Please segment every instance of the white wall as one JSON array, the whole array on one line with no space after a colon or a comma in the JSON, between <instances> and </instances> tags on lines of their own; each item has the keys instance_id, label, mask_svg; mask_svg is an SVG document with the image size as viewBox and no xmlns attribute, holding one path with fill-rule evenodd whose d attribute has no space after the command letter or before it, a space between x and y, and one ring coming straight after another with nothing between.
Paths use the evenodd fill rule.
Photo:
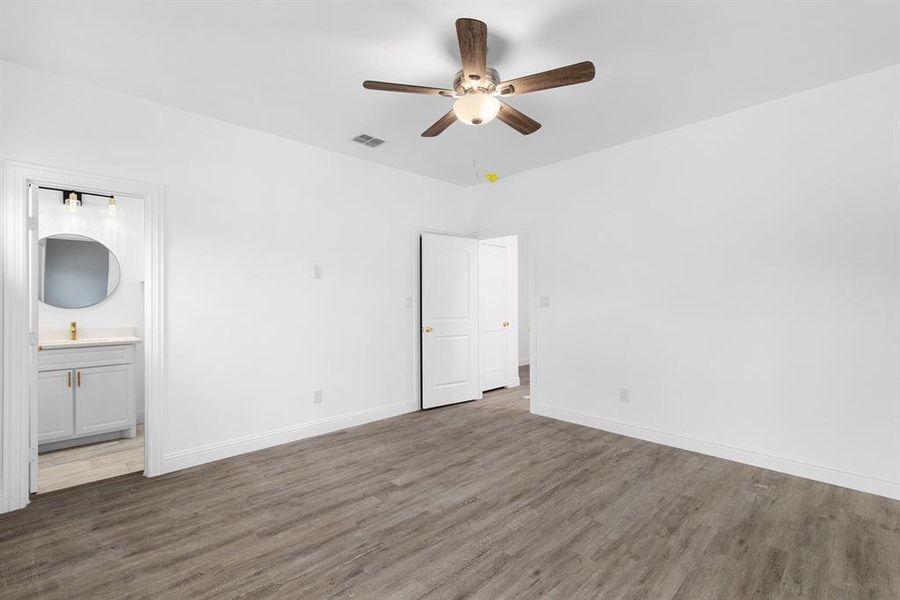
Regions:
<instances>
[{"instance_id":1,"label":"white wall","mask_svg":"<svg viewBox=\"0 0 900 600\"><path fill-rule=\"evenodd\" d=\"M103 328L134 328L137 335L143 338L144 220L144 208L142 199L121 197L117 198L118 211L116 217L108 217L105 198L83 196L83 206L73 214L61 203L62 193L50 190L39 190L39 238L62 233L76 234L90 237L105 245L115 255L120 267L120 279L117 290L105 300L93 306L76 309L59 308L39 302L39 326L41 331L67 331L71 321L77 321L79 330ZM143 414L143 345L137 345L135 355L135 381L138 416Z\"/></svg>"},{"instance_id":2,"label":"white wall","mask_svg":"<svg viewBox=\"0 0 900 600\"><path fill-rule=\"evenodd\" d=\"M144 180L165 185L166 338L165 469L172 469L338 427L416 409L415 356L417 308L406 308L405 298L417 296L417 226L458 231L464 220L456 188L443 183L2 62L0 101L0 153L3 157L110 176ZM312 279L313 264L323 265L323 279ZM323 403L312 403L312 390L323 389Z\"/></svg>"},{"instance_id":3,"label":"white wall","mask_svg":"<svg viewBox=\"0 0 900 600\"><path fill-rule=\"evenodd\" d=\"M893 67L506 179L496 186L480 186L468 197L476 228L508 227L510 214L523 223L536 223L536 296L550 296L550 308L538 308L533 325L536 337L534 412L900 498L900 179L900 68ZM630 403L619 402L619 388L630 388Z\"/></svg>"}]
</instances>

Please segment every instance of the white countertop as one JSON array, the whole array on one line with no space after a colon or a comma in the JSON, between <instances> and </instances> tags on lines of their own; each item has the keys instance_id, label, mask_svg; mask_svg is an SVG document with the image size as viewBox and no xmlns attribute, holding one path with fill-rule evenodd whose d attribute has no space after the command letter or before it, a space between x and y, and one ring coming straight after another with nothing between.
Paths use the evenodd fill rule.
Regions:
<instances>
[{"instance_id":1,"label":"white countertop","mask_svg":"<svg viewBox=\"0 0 900 600\"><path fill-rule=\"evenodd\" d=\"M86 338L74 340L61 340L57 339L49 340L39 340L39 346L40 350L62 349L66 348L87 347L138 344L143 340L134 336L119 336L121 337L91 338Z\"/></svg>"},{"instance_id":2,"label":"white countertop","mask_svg":"<svg viewBox=\"0 0 900 600\"><path fill-rule=\"evenodd\" d=\"M69 340L69 330L55 330L41 331L39 337L39 349L44 350L104 346L139 344L142 340L134 334L136 333L133 327L120 327L118 328L79 328L76 340Z\"/></svg>"}]
</instances>

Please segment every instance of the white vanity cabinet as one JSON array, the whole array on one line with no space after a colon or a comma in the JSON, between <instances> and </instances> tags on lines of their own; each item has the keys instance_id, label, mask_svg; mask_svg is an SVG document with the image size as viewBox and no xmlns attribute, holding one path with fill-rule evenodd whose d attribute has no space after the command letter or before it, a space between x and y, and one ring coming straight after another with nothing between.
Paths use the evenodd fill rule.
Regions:
<instances>
[{"instance_id":1,"label":"white vanity cabinet","mask_svg":"<svg viewBox=\"0 0 900 600\"><path fill-rule=\"evenodd\" d=\"M134 437L136 421L135 391L133 369L134 346L133 342L114 345L73 346L48 349L44 346L38 355L38 444L68 441L76 443L79 438L119 432L126 437Z\"/></svg>"}]
</instances>

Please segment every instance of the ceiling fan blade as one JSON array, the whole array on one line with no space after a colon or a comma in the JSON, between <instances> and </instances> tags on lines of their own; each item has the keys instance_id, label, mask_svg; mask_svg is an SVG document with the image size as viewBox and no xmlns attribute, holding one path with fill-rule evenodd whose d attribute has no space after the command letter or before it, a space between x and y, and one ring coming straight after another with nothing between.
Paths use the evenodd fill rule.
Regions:
<instances>
[{"instance_id":1,"label":"ceiling fan blade","mask_svg":"<svg viewBox=\"0 0 900 600\"><path fill-rule=\"evenodd\" d=\"M422 137L435 137L441 133L457 120L457 118L453 110L450 110L436 122L421 134Z\"/></svg>"},{"instance_id":2,"label":"ceiling fan blade","mask_svg":"<svg viewBox=\"0 0 900 600\"><path fill-rule=\"evenodd\" d=\"M591 61L583 62L507 81L501 83L496 87L502 96L522 95L533 92L587 82L592 80L595 75L595 67Z\"/></svg>"},{"instance_id":3,"label":"ceiling fan blade","mask_svg":"<svg viewBox=\"0 0 900 600\"><path fill-rule=\"evenodd\" d=\"M363 87L367 89L374 90L397 92L431 95L438 95L448 97L454 97L457 95L452 90L432 87L422 86L368 80L363 82Z\"/></svg>"},{"instance_id":4,"label":"ceiling fan blade","mask_svg":"<svg viewBox=\"0 0 900 600\"><path fill-rule=\"evenodd\" d=\"M467 18L461 18L456 20L456 27L464 77L468 80L478 81L485 77L487 67L486 63L487 43L487 28L486 24L478 20Z\"/></svg>"},{"instance_id":5,"label":"ceiling fan blade","mask_svg":"<svg viewBox=\"0 0 900 600\"><path fill-rule=\"evenodd\" d=\"M506 103L501 102L501 108L497 116L498 119L505 123L524 135L528 135L538 130L542 125Z\"/></svg>"}]
</instances>

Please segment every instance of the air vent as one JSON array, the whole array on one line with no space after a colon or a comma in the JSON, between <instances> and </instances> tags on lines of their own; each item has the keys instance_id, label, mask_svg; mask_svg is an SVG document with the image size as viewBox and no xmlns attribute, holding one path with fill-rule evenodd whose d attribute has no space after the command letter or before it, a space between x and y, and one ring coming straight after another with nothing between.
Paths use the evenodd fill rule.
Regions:
<instances>
[{"instance_id":1,"label":"air vent","mask_svg":"<svg viewBox=\"0 0 900 600\"><path fill-rule=\"evenodd\" d=\"M353 141L370 147L375 147L379 146L384 143L384 140L365 134L361 134L352 139Z\"/></svg>"}]
</instances>

